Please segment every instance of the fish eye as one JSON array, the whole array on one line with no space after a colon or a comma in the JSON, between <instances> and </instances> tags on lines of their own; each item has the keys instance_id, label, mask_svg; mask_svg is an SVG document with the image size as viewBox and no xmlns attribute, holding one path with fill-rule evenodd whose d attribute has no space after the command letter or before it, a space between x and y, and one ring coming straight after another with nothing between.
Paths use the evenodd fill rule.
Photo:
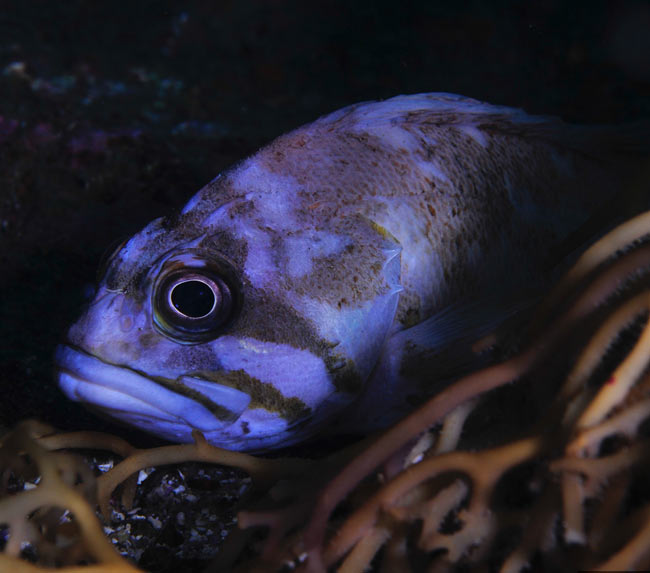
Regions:
<instances>
[{"instance_id":1,"label":"fish eye","mask_svg":"<svg viewBox=\"0 0 650 573\"><path fill-rule=\"evenodd\" d=\"M165 335L179 342L190 343L198 343L216 338L226 324L232 319L235 308L235 294L228 281L217 273L207 268L186 268L172 271L163 275L155 287L153 300L154 308L153 318L155 326Z\"/></svg>"},{"instance_id":2,"label":"fish eye","mask_svg":"<svg viewBox=\"0 0 650 573\"><path fill-rule=\"evenodd\" d=\"M169 306L177 311L179 315L189 319L202 319L209 315L216 307L220 293L220 287L211 280L205 277L193 276L182 279L168 289L168 302Z\"/></svg>"}]
</instances>

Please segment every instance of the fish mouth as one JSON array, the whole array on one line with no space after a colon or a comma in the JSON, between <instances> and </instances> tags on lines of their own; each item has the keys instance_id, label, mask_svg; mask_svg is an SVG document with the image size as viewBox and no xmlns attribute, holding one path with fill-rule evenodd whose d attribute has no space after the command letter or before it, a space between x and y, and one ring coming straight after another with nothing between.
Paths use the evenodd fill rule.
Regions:
<instances>
[{"instance_id":1,"label":"fish mouth","mask_svg":"<svg viewBox=\"0 0 650 573\"><path fill-rule=\"evenodd\" d=\"M193 428L205 432L213 432L232 425L246 409L251 399L249 395L233 388L193 376L179 376L175 383L178 388L199 399L194 399L172 390L140 372L127 367L110 364L80 349L67 345L63 345L56 348L55 361L57 366L59 386L68 398L97 408L115 418L174 440L190 440Z\"/></svg>"}]
</instances>

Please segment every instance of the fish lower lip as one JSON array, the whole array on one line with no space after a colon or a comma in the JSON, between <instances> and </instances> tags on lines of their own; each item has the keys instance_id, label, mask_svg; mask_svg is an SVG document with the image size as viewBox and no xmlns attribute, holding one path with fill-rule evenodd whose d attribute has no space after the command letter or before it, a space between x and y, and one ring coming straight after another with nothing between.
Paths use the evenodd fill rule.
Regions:
<instances>
[{"instance_id":1,"label":"fish lower lip","mask_svg":"<svg viewBox=\"0 0 650 573\"><path fill-rule=\"evenodd\" d=\"M172 423L185 425L206 432L214 431L229 425L238 418L249 403L243 398L235 395L234 404L237 409L225 420L217 418L214 413L198 402L171 390L132 370L106 363L97 358L69 346L59 346L56 351L55 360L59 370L58 381L62 390L70 399L83 402L111 413L116 413L161 420ZM206 389L210 386L201 387L200 380L193 378L194 384L182 383L212 400ZM219 393L219 384L206 381L203 383L212 385L215 398ZM224 387L223 395L227 395L231 388ZM215 402L221 406L223 400Z\"/></svg>"}]
</instances>

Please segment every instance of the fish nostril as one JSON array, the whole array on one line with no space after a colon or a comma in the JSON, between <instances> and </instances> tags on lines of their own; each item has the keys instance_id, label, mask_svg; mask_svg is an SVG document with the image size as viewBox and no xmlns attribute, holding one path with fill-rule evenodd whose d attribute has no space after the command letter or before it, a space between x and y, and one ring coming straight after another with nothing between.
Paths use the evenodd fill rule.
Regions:
<instances>
[{"instance_id":1,"label":"fish nostril","mask_svg":"<svg viewBox=\"0 0 650 573\"><path fill-rule=\"evenodd\" d=\"M121 331L126 333L132 330L134 323L133 319L131 315L122 315L119 319L119 323Z\"/></svg>"}]
</instances>

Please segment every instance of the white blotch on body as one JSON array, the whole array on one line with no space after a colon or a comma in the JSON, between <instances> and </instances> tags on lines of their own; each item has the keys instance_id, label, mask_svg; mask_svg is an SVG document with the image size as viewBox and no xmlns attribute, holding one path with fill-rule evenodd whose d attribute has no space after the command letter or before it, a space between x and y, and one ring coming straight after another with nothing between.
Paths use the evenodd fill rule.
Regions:
<instances>
[{"instance_id":1,"label":"white blotch on body","mask_svg":"<svg viewBox=\"0 0 650 573\"><path fill-rule=\"evenodd\" d=\"M407 204L400 198L390 199L383 199L386 209L378 210L374 217L374 221L389 231L397 240L401 248L402 282L405 274L408 276L409 286L419 293L427 293L434 292L437 287L444 282L444 278L439 251L433 248L426 234L426 221L422 218L416 218L411 205ZM421 261L427 261L426 265Z\"/></svg>"},{"instance_id":2,"label":"white blotch on body","mask_svg":"<svg viewBox=\"0 0 650 573\"><path fill-rule=\"evenodd\" d=\"M234 204L233 202L228 202L226 203L210 213L201 223L205 227L209 228L212 227L216 227L223 224L229 215L229 211Z\"/></svg>"},{"instance_id":3,"label":"white blotch on body","mask_svg":"<svg viewBox=\"0 0 650 573\"><path fill-rule=\"evenodd\" d=\"M283 243L285 254L285 264L288 275L295 279L301 278L310 273L312 269L314 259L326 257L341 253L352 241L347 237L323 231L308 230L290 235L284 239Z\"/></svg>"},{"instance_id":4,"label":"white blotch on body","mask_svg":"<svg viewBox=\"0 0 650 573\"><path fill-rule=\"evenodd\" d=\"M227 371L243 370L249 375L278 390L287 398L295 397L300 399L309 407L315 407L335 391L328 372L322 360L307 350L299 349L287 344L281 344L248 338L241 339L230 336L222 336L211 345L220 358L222 367Z\"/></svg>"},{"instance_id":5,"label":"white blotch on body","mask_svg":"<svg viewBox=\"0 0 650 573\"><path fill-rule=\"evenodd\" d=\"M442 182L450 184L452 183L442 170L432 161L417 160L416 163L417 168L420 172L423 178L427 178L429 179L434 178Z\"/></svg>"},{"instance_id":6,"label":"white blotch on body","mask_svg":"<svg viewBox=\"0 0 650 573\"><path fill-rule=\"evenodd\" d=\"M297 200L297 193L300 187L296 180L292 177L272 172L262 166L257 161L248 160L237 170L232 179L235 191L245 194L245 199L253 201L257 212L266 225L276 230L293 229L299 228L294 213Z\"/></svg>"},{"instance_id":7,"label":"white blotch on body","mask_svg":"<svg viewBox=\"0 0 650 573\"><path fill-rule=\"evenodd\" d=\"M463 133L468 136L482 147L487 148L488 144L488 140L486 136L480 129L473 125L469 124L459 125L458 129Z\"/></svg>"},{"instance_id":8,"label":"white blotch on body","mask_svg":"<svg viewBox=\"0 0 650 573\"><path fill-rule=\"evenodd\" d=\"M406 152L410 154L415 154L423 149L423 145L419 138L409 131L403 128L402 123L395 120L385 123L379 123L360 121L355 124L355 131L361 134L369 133L379 138L395 150ZM431 140L429 144L435 144Z\"/></svg>"},{"instance_id":9,"label":"white blotch on body","mask_svg":"<svg viewBox=\"0 0 650 573\"><path fill-rule=\"evenodd\" d=\"M245 240L247 245L247 252L244 267L244 272L253 286L263 289L269 287L271 283L275 282L278 269L271 244L269 233L261 228L258 222L243 216L234 220L230 228L236 238Z\"/></svg>"}]
</instances>

